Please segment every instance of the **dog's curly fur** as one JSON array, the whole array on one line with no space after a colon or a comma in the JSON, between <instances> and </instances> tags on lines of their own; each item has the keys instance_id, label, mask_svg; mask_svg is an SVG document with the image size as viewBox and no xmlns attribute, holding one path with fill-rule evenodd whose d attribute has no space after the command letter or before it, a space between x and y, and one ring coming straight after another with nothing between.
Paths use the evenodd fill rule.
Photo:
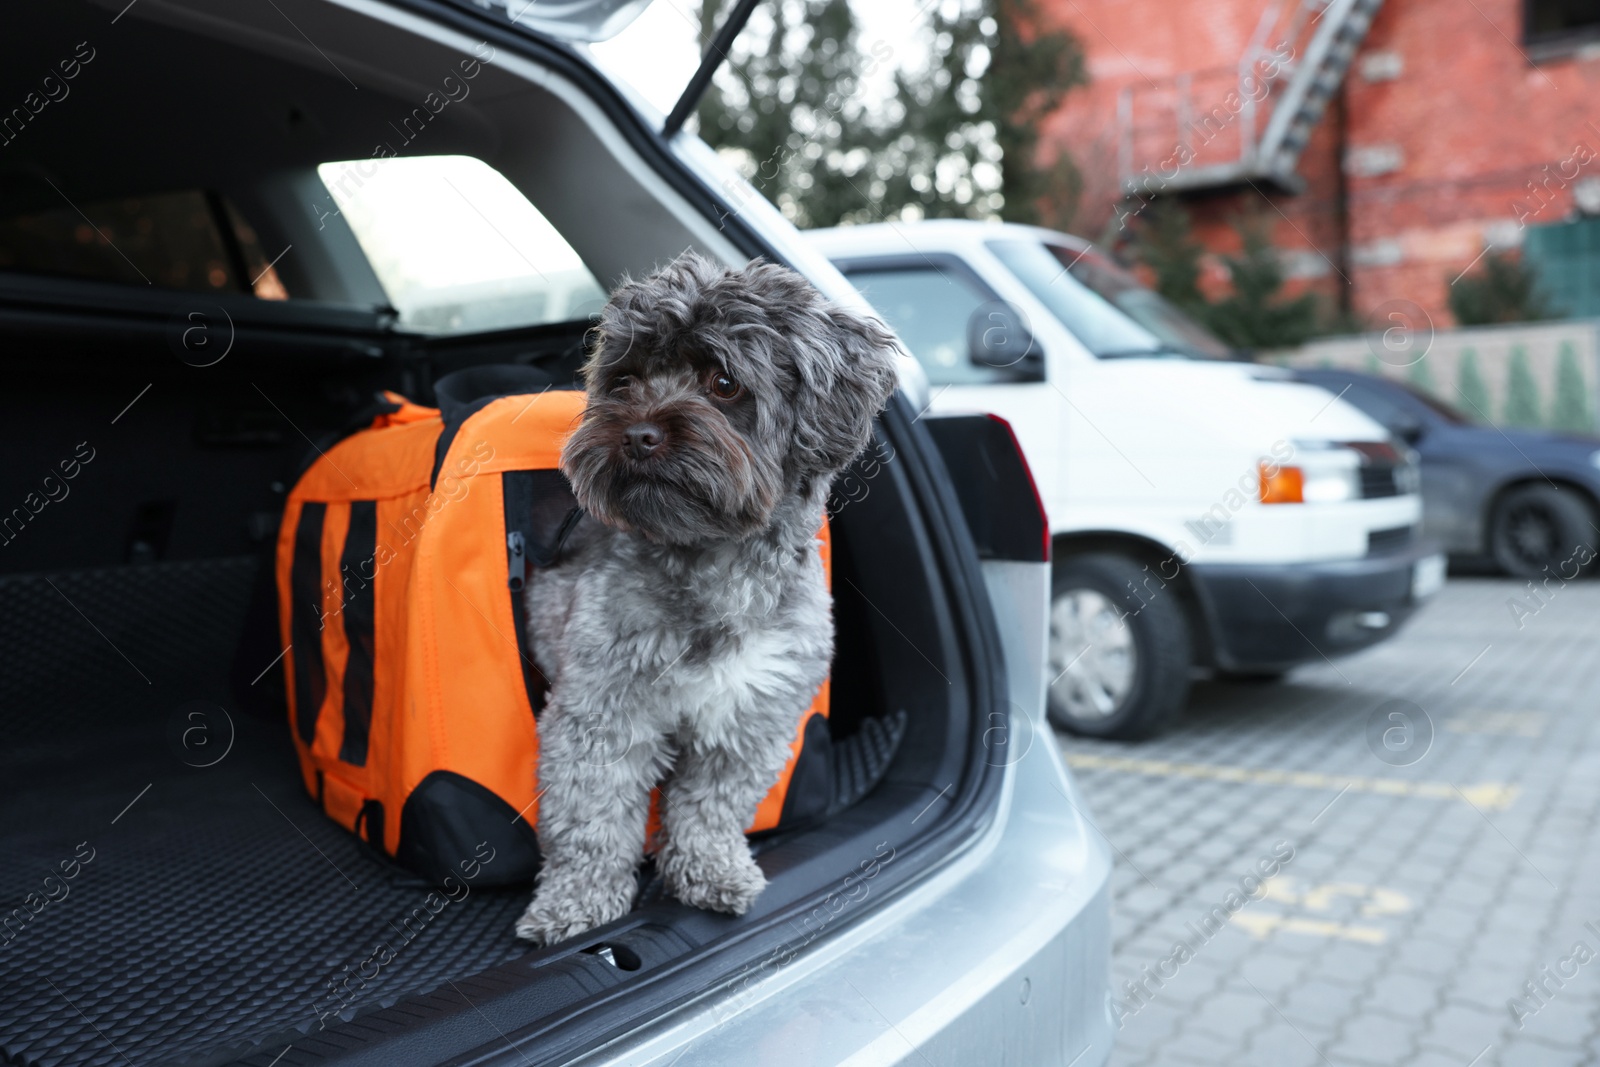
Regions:
<instances>
[{"instance_id":1,"label":"dog's curly fur","mask_svg":"<svg viewBox=\"0 0 1600 1067\"><path fill-rule=\"evenodd\" d=\"M552 684L540 725L538 834L544 861L534 898L516 926L518 936L547 945L616 919L632 907L653 786L662 785L657 861L669 893L693 906L743 915L766 884L742 833L787 760L798 721L828 673L833 650L832 610L816 539L831 484L870 439L872 421L894 388L894 338L876 322L830 303L797 273L759 261L737 272L687 253L645 280L625 282L608 303L584 371L589 407L563 451L562 467L586 513L563 563L535 573L526 590L529 628L537 663Z\"/></svg>"}]
</instances>

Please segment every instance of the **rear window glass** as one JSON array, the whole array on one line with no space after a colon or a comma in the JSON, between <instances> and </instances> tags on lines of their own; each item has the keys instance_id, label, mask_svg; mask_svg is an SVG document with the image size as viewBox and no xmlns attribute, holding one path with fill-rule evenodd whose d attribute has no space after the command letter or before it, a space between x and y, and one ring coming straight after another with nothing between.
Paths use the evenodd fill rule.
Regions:
<instances>
[{"instance_id":1,"label":"rear window glass","mask_svg":"<svg viewBox=\"0 0 1600 1067\"><path fill-rule=\"evenodd\" d=\"M74 203L62 195L62 203L0 218L0 270L168 288L187 291L250 293L268 300L288 297L253 230L223 196L200 189Z\"/></svg>"},{"instance_id":2,"label":"rear window glass","mask_svg":"<svg viewBox=\"0 0 1600 1067\"><path fill-rule=\"evenodd\" d=\"M583 319L601 310L607 293L565 239L508 179L480 160L462 155L358 160L323 164L318 172L331 197L324 210L342 215L358 240L403 327L434 334L477 332Z\"/></svg>"}]
</instances>

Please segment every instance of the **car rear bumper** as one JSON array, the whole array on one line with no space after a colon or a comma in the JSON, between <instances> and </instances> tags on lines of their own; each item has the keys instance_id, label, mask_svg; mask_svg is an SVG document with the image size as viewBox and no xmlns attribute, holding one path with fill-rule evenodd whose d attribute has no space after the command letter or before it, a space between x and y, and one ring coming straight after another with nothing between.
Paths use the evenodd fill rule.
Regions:
<instances>
[{"instance_id":1,"label":"car rear bumper","mask_svg":"<svg viewBox=\"0 0 1600 1067\"><path fill-rule=\"evenodd\" d=\"M731 989L711 992L698 1006L580 1062L631 1067L784 1065L989 1063L1097 1067L1110 1057L1115 1032L1108 1012L1110 936L1108 848L1083 814L1083 801L1064 773L1053 735L1041 727L1025 757L1012 769L1002 817L969 852L917 887L793 959L769 961Z\"/></svg>"},{"instance_id":2,"label":"car rear bumper","mask_svg":"<svg viewBox=\"0 0 1600 1067\"><path fill-rule=\"evenodd\" d=\"M1190 575L1210 634L1214 666L1236 670L1272 670L1364 649L1394 634L1429 596L1416 590L1418 567L1442 566L1436 546L1420 543L1401 551L1345 561L1290 564L1212 564L1191 566Z\"/></svg>"}]
</instances>

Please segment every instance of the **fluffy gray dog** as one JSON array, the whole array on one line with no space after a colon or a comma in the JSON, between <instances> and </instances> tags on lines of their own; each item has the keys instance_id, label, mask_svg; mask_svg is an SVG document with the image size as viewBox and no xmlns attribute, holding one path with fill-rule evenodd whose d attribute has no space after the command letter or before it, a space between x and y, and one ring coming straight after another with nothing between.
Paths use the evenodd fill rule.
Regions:
<instances>
[{"instance_id":1,"label":"fluffy gray dog","mask_svg":"<svg viewBox=\"0 0 1600 1067\"><path fill-rule=\"evenodd\" d=\"M834 648L830 601L817 539L831 483L869 441L872 421L893 390L895 339L876 323L830 303L793 271L760 262L735 272L688 253L648 278L623 284L606 307L584 372L589 406L563 451L561 466L586 512L561 563L534 574L525 594L537 666L552 683L540 724L538 836L544 859L533 900L515 926L520 938L552 944L624 915L633 905L653 786L662 785L657 864L669 892L691 906L743 915L767 884L742 833L786 763L800 717L827 676Z\"/></svg>"}]
</instances>

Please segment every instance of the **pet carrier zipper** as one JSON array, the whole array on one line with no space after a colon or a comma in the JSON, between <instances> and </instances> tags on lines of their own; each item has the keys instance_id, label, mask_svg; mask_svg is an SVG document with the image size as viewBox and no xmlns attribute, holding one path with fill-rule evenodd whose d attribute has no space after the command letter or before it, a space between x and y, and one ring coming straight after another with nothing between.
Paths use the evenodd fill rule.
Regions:
<instances>
[{"instance_id":1,"label":"pet carrier zipper","mask_svg":"<svg viewBox=\"0 0 1600 1067\"><path fill-rule=\"evenodd\" d=\"M523 589L525 573L525 557L526 541L523 532L519 530L513 530L507 533L508 567L508 585L513 592Z\"/></svg>"}]
</instances>

